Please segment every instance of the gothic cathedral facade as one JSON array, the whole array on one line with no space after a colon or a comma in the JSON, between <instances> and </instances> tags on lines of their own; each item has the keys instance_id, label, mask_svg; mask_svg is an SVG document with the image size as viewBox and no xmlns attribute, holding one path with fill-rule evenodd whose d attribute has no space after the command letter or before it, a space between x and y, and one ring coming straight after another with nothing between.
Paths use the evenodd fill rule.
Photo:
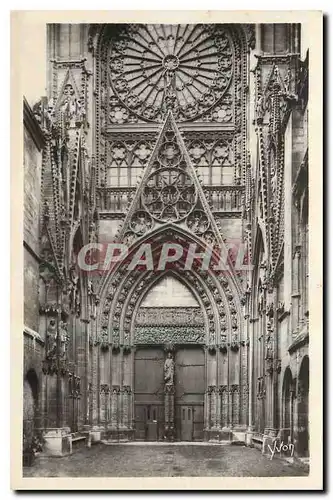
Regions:
<instances>
[{"instance_id":1,"label":"gothic cathedral facade","mask_svg":"<svg viewBox=\"0 0 333 500\"><path fill-rule=\"evenodd\" d=\"M294 24L245 25L241 24L173 25L107 24L60 24L47 26L48 95L33 105L24 100L24 166L25 184L24 229L24 447L39 434L47 454L65 455L81 443L127 440L161 440L241 442L265 450L275 438L294 443L297 456L309 455L308 416L309 371L308 338L308 177L307 146L308 56L301 57L302 26ZM228 270L199 265L196 253L191 266L185 266L191 247L203 255L205 247L226 251ZM94 250L116 242L127 245L129 256L109 268L94 261ZM176 252L179 247L188 249L169 266L156 265L166 244ZM139 259L131 266L130 256L141 254L150 248L151 266ZM89 273L79 265L82 248L89 248Z\"/></svg>"}]
</instances>

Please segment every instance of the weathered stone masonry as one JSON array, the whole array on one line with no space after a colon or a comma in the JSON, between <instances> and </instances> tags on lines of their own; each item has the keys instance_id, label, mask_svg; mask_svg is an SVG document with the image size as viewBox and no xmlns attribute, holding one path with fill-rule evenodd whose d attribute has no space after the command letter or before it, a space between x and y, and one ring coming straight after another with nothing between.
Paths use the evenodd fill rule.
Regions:
<instances>
[{"instance_id":1,"label":"weathered stone masonry","mask_svg":"<svg viewBox=\"0 0 333 500\"><path fill-rule=\"evenodd\" d=\"M309 453L308 432L308 250L307 61L300 58L300 25L209 25L205 26L119 25L64 25L48 25L48 94L31 108L24 102L25 245L25 423L27 443L34 433L43 433L45 453L62 455L71 452L76 445L102 439L197 439L244 442L266 448L275 438L296 443L296 453L303 456ZM130 270L121 262L112 271L89 276L80 270L76 259L81 248L90 242L126 241L133 253L144 243L151 243L154 257L166 241L226 247L229 242L246 242L253 270L218 273L194 268L184 271L182 261L167 271ZM175 366L173 384L164 382L162 366L170 352Z\"/></svg>"}]
</instances>

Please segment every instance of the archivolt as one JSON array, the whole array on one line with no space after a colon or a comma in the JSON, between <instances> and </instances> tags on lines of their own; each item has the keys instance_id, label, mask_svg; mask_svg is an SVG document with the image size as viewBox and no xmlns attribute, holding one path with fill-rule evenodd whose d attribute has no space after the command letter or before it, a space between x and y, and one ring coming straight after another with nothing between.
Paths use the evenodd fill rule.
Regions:
<instances>
[{"instance_id":1,"label":"archivolt","mask_svg":"<svg viewBox=\"0 0 333 500\"><path fill-rule=\"evenodd\" d=\"M199 267L192 266L192 270L183 270L182 261L178 261L173 268L173 274L191 290L197 298L206 315L207 344L216 344L244 342L242 335L243 325L241 300L230 273L226 271L203 270ZM128 270L128 260L117 264L104 282L101 292L101 305L97 325L97 335L105 335L108 331L108 339L112 342L112 332L116 332L121 343L128 344L132 343L133 318L138 307L147 291L167 272L143 271L139 268ZM171 224L161 227L146 237L138 240L131 249L132 256L142 243L151 243L153 255L159 252L163 243L172 241L181 244L197 243L198 248L203 248L204 244L198 237L176 226Z\"/></svg>"}]
</instances>

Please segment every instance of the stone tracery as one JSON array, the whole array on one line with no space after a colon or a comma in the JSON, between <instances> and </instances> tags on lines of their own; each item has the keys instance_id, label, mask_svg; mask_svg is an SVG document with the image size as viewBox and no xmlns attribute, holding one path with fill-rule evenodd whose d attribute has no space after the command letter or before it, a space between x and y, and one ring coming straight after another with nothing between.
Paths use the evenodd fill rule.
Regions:
<instances>
[{"instance_id":1,"label":"stone tracery","mask_svg":"<svg viewBox=\"0 0 333 500\"><path fill-rule=\"evenodd\" d=\"M219 101L229 86L233 70L233 56L231 39L226 29L219 25L132 25L119 31L112 41L109 55L110 81L115 94L126 108L136 115L148 121L161 121L168 110L172 110L179 121L191 120L201 115ZM222 121L228 112L221 106L219 116ZM121 112L119 107L112 114Z\"/></svg>"}]
</instances>

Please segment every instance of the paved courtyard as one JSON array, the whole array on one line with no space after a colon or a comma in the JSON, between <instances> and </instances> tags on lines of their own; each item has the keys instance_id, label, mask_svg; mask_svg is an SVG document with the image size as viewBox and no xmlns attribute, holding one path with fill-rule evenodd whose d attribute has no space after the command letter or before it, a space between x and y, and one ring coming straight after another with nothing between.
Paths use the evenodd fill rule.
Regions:
<instances>
[{"instance_id":1,"label":"paved courtyard","mask_svg":"<svg viewBox=\"0 0 333 500\"><path fill-rule=\"evenodd\" d=\"M259 450L241 446L200 444L196 445L180 444L169 445L165 444L132 444L98 444L91 447L82 449L70 456L59 458L53 457L49 458L38 457L32 467L24 469L24 477L148 477L205 476L246 477L303 476L307 475L307 471L297 465L288 463L275 456L272 461L261 454Z\"/></svg>"}]
</instances>

